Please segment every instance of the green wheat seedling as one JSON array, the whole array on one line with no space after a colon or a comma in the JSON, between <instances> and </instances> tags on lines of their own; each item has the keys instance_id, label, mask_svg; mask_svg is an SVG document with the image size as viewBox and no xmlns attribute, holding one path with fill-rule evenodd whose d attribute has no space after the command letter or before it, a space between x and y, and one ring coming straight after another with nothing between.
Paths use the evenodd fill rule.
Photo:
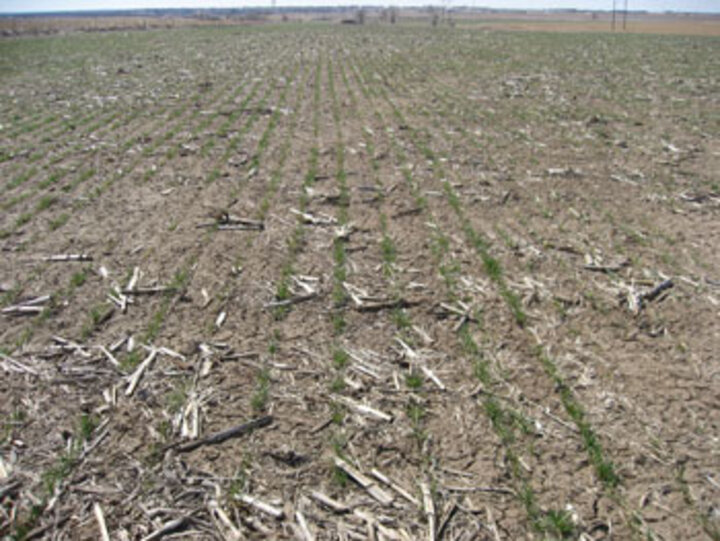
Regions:
<instances>
[{"instance_id":1,"label":"green wheat seedling","mask_svg":"<svg viewBox=\"0 0 720 541\"><path fill-rule=\"evenodd\" d=\"M559 512L552 510L544 514L539 508L529 481L526 477L520 463L519 457L514 450L519 443L517 432L527 435L531 432L530 425L521 414L504 408L494 396L487 394L483 402L485 412L502 443L515 480L517 496L523 505L534 529L550 538L558 535L558 527L562 530L562 524L558 525ZM461 326L458 336L461 347L472 360L474 375L488 388L492 388L495 382L491 375L489 365L471 334L469 325ZM457 280L454 278L460 269L453 261L443 266L442 273L451 298L456 297ZM440 240L435 243L434 254L437 264L448 256L449 243L436 226L435 232ZM488 257L485 261L486 270L497 279L501 277L499 265ZM454 192L445 192L451 194L449 200L451 205L461 210L460 200ZM407 168L404 175L410 186L414 184L411 172ZM420 412L414 409L409 412L411 419L417 420L420 416ZM424 153L427 158L434 158L434 154L427 147ZM422 439L422 432L415 429L419 443ZM421 208L427 213L427 207L423 204Z\"/></svg>"},{"instance_id":2,"label":"green wheat seedling","mask_svg":"<svg viewBox=\"0 0 720 541\"><path fill-rule=\"evenodd\" d=\"M45 491L40 500L32 507L28 517L16 518L14 526L16 539L24 539L40 520L50 500L55 494L59 486L68 479L80 461L85 444L90 441L99 424L99 419L93 415L84 413L78 418L75 431L71 438L68 448L57 457L55 464L41 473L40 477Z\"/></svg>"},{"instance_id":3,"label":"green wheat seedling","mask_svg":"<svg viewBox=\"0 0 720 541\"><path fill-rule=\"evenodd\" d=\"M340 125L340 116L338 100L335 90L332 62L328 61L327 65L328 87L332 103L332 109L336 135L336 173L335 177L340 191L340 198L338 220L341 225L348 224L348 214L349 198L344 165L344 145ZM337 237L333 243L333 291L332 295L334 307L332 318L334 331L337 336L345 332L346 324L343 309L347 301L347 295L344 284L347 278L347 272L346 265L347 261L346 242L345 238Z\"/></svg>"},{"instance_id":4,"label":"green wheat seedling","mask_svg":"<svg viewBox=\"0 0 720 541\"><path fill-rule=\"evenodd\" d=\"M393 267L397 258L397 250L395 245L387 230L387 220L384 214L381 214L381 228L382 232L381 245L381 249L383 265L383 273L389 278L393 272Z\"/></svg>"},{"instance_id":5,"label":"green wheat seedling","mask_svg":"<svg viewBox=\"0 0 720 541\"><path fill-rule=\"evenodd\" d=\"M54 315L60 310L65 301L71 298L77 289L81 288L86 282L92 270L88 267L84 267L72 275L67 286L56 291L50 296L50 300L41 313L34 317L29 322L24 328L22 333L16 340L15 347L20 348L29 342L35 334L36 330L40 328ZM15 302L20 291L19 288L5 293L0 299L0 305L11 304ZM38 268L28 279L31 280L42 274L42 268Z\"/></svg>"},{"instance_id":6,"label":"green wheat seedling","mask_svg":"<svg viewBox=\"0 0 720 541\"><path fill-rule=\"evenodd\" d=\"M37 173L37 169L33 167L26 171L20 174L15 177L8 183L3 187L3 191L6 192L13 190L17 188L25 183Z\"/></svg>"},{"instance_id":7,"label":"green wheat seedling","mask_svg":"<svg viewBox=\"0 0 720 541\"><path fill-rule=\"evenodd\" d=\"M145 330L140 337L140 343L150 344L154 342L162 330L165 320L174 302L183 295L191 279L191 272L197 259L197 254L193 254L189 258L187 262L181 266L179 270L174 274L173 278L168 286L168 290L163 294L160 305L152 315L148 324ZM124 371L129 372L136 368L143 358L141 351L137 348L126 355L121 361L121 367Z\"/></svg>"},{"instance_id":8,"label":"green wheat seedling","mask_svg":"<svg viewBox=\"0 0 720 541\"><path fill-rule=\"evenodd\" d=\"M554 382L566 412L578 429L587 453L599 479L608 489L614 489L620 484L621 480L613 463L605 457L602 447L597 436L588 422L584 410L575 397L572 391L562 378L556 365L552 359L539 348L537 354L543 367L548 375Z\"/></svg>"},{"instance_id":9,"label":"green wheat seedling","mask_svg":"<svg viewBox=\"0 0 720 541\"><path fill-rule=\"evenodd\" d=\"M298 114L299 104L303 102L305 96L304 89L310 81L309 79L305 84L301 84L294 105L291 109L290 123L280 150L276 166L271 175L271 179L266 192L258 208L258 219L262 221L266 218L271 202L277 191L289 153L291 145L298 123ZM317 165L317 155L316 157L316 167ZM311 73L309 77L313 77Z\"/></svg>"},{"instance_id":10,"label":"green wheat seedling","mask_svg":"<svg viewBox=\"0 0 720 541\"><path fill-rule=\"evenodd\" d=\"M488 243L477 234L464 217L461 202L448 182L444 186L448 202L451 207L461 219L466 236L481 256L486 273L499 287L501 295L505 300L519 325L524 326L526 319L519 298L505 283L502 274L502 270L497 261L488 252ZM617 485L619 479L611 462L603 457L602 450L596 436L589 425L584 419L581 407L567 391L565 387L559 386L561 390L561 396L567 413L576 422L586 449L600 481L611 490ZM538 528L549 529L556 535L567 535L569 530L563 526L562 516L555 514L548 514L541 522L533 521ZM505 438L507 433L495 406L491 403L485 404L496 428ZM476 366L476 373L483 374L485 370ZM433 155L429 152L425 152L426 158L431 159ZM549 366L545 363L546 371L551 374Z\"/></svg>"},{"instance_id":11,"label":"green wheat seedling","mask_svg":"<svg viewBox=\"0 0 720 541\"><path fill-rule=\"evenodd\" d=\"M269 398L270 378L270 374L269 369L265 368L259 372L256 378L256 387L251 399L251 407L256 412L262 412L266 410Z\"/></svg>"},{"instance_id":12,"label":"green wheat seedling","mask_svg":"<svg viewBox=\"0 0 720 541\"><path fill-rule=\"evenodd\" d=\"M260 167L262 157L269 145L281 114L281 107L276 108L264 130L252 159L247 167L247 176ZM275 300L284 301L291 299L290 283L292 275L292 264L286 264L276 287ZM289 82L279 96L279 105L284 106L286 102L287 92L295 78L300 66L296 66ZM291 305L283 305L273 308L273 314L277 320L282 319L289 311ZM262 203L260 217L262 221L269 206L269 193L272 188L269 185ZM231 284L227 283L220 295L220 304L225 304L232 290ZM254 113L237 136L239 137L251 128L252 124L260 116ZM235 199L239 196L239 187L234 187L230 196ZM252 241L248 238L245 243L245 251L250 247ZM278 177L282 167L282 162L273 175ZM209 330L214 330L214 323L210 322L208 326ZM215 176L213 171L211 177Z\"/></svg>"},{"instance_id":13,"label":"green wheat seedling","mask_svg":"<svg viewBox=\"0 0 720 541\"><path fill-rule=\"evenodd\" d=\"M289 300L291 296L290 287L291 280L294 273L294 266L305 245L305 227L300 217L297 217L296 223L287 241L287 256L282 268L281 275L276 286L275 297L277 301ZM317 176L319 159L319 150L317 146L318 130L314 130L314 144L311 148L306 172L303 179L302 189L300 193L299 207L302 211L306 210L308 200L307 191L314 183ZM319 96L318 91L320 64L315 69L314 82L315 86L313 114L313 126L319 126ZM276 320L282 319L292 310L292 305L284 305L274 308L273 313ZM272 178L279 180L281 170L279 166ZM293 120L291 130L295 130L296 120ZM286 150L283 150L283 155L286 156Z\"/></svg>"}]
</instances>

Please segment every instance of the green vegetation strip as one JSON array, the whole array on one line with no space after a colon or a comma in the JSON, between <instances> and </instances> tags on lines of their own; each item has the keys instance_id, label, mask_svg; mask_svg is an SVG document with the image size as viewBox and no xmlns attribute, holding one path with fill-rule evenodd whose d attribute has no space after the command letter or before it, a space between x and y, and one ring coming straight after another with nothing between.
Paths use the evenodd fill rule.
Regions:
<instances>
[{"instance_id":1,"label":"green vegetation strip","mask_svg":"<svg viewBox=\"0 0 720 541\"><path fill-rule=\"evenodd\" d=\"M523 438L534 436L531 423L520 413L502 405L492 392L498 382L492 377L489 364L472 335L471 324L480 329L479 324L468 322L461 327L457 335L458 345L466 356L471 359L474 374L486 391L482 394L483 409L502 445L509 463L517 499L522 504L534 530L548 538L571 538L576 531L568 512L562 510L550 509L543 512L538 504L528 476L523 469L517 449ZM402 166L403 175L418 205L429 218L434 232L432 243L435 263L444 279L448 298L455 301L459 296L456 288L457 282L454 276L460 269L459 263L451 260L446 262L449 256L449 241L437 224L408 167ZM424 415L419 403L413 402L407 413L413 425L413 432L421 442L423 434L420 423ZM384 261L390 261L395 257L396 248L388 240L382 240ZM406 157L393 133L391 141L399 163L406 163ZM418 389L421 383L416 374L410 373L406 378L406 384L412 389ZM365 86L357 71L360 88ZM475 314L475 321L481 321L481 314ZM371 92L363 92L367 97ZM384 230L387 224L381 224Z\"/></svg>"},{"instance_id":2,"label":"green vegetation strip","mask_svg":"<svg viewBox=\"0 0 720 541\"><path fill-rule=\"evenodd\" d=\"M605 488L607 495L622 507L629 516L628 523L635 537L653 535L638 513L632 510L622 495L617 489L622 481L613 462L605 456L598 437L585 417L584 411L561 376L555 364L548 356L538 354L546 374L554 381L566 413L577 427L589 458L599 480ZM436 176L441 180L447 201L460 220L463 231L469 243L480 255L486 274L497 286L501 296L505 301L518 324L525 329L527 319L517 294L511 290L503 278L500 263L489 252L489 244L471 225L463 210L459 197L448 180L441 162L427 144L429 137L428 133L421 139L419 132L408 126L407 121L394 103L388 96L384 87L380 86L380 93L391 108L394 115L402 125L407 127L411 141L433 166ZM390 84L383 77L386 87Z\"/></svg>"}]
</instances>

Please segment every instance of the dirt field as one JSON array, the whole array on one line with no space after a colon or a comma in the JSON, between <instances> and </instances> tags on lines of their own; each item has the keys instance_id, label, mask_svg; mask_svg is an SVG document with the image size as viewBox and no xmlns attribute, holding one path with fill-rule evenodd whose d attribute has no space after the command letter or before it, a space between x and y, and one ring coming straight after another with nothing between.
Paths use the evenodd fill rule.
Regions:
<instances>
[{"instance_id":1,"label":"dirt field","mask_svg":"<svg viewBox=\"0 0 720 541\"><path fill-rule=\"evenodd\" d=\"M487 30L544 32L566 32L577 33L581 32L604 33L625 33L706 36L720 36L720 20L685 21L681 20L654 21L650 20L628 20L623 28L621 19L616 20L616 29L612 30L612 24L610 20L569 21L536 21L532 20L520 21L465 21L461 19L457 25L481 28Z\"/></svg>"},{"instance_id":2,"label":"dirt field","mask_svg":"<svg viewBox=\"0 0 720 541\"><path fill-rule=\"evenodd\" d=\"M497 30L563 32L638 33L682 35L693 35L720 36L720 15L691 13L683 14L636 13L630 12L626 17L618 10L613 28L611 12L579 12L575 13L561 12L544 13L540 12L514 13L464 13L454 17L458 25Z\"/></svg>"},{"instance_id":3,"label":"dirt field","mask_svg":"<svg viewBox=\"0 0 720 541\"><path fill-rule=\"evenodd\" d=\"M59 34L78 32L101 32L169 29L202 27L237 26L264 22L268 17L258 15L243 17L194 17L164 16L143 16L72 17L42 17L38 16L30 17L0 17L0 36L11 37L28 35ZM280 18L278 15L275 22L279 22Z\"/></svg>"},{"instance_id":4,"label":"dirt field","mask_svg":"<svg viewBox=\"0 0 720 541\"><path fill-rule=\"evenodd\" d=\"M709 37L530 33L372 25L357 27L300 25L70 35L0 40L0 216L1 352L0 535L12 538L95 539L218 539L720 539L720 39Z\"/></svg>"},{"instance_id":5,"label":"dirt field","mask_svg":"<svg viewBox=\"0 0 720 541\"><path fill-rule=\"evenodd\" d=\"M539 11L517 12L482 12L454 11L445 14L427 9L408 8L396 10L397 18L404 26L415 25L430 26L434 12L438 14L438 25L443 26L455 25L460 27L484 30L550 32L632 33L707 36L720 36L720 15L689 13L682 14L630 13L624 18L622 12L617 12L613 28L611 12L547 12ZM357 16L357 8L349 8L344 11L315 11L261 12L229 15L209 12L204 16L150 16L62 17L0 17L0 36L19 36L79 32L98 32L167 29L213 26L236 26L272 23L327 22L339 23ZM390 11L381 8L367 8L364 13L368 24L388 24Z\"/></svg>"}]
</instances>

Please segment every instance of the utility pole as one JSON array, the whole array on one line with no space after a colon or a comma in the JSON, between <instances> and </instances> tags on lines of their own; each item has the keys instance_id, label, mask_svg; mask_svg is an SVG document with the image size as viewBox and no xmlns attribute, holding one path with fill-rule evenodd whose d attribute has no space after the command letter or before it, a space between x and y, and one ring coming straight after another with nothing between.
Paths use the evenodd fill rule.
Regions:
<instances>
[{"instance_id":1,"label":"utility pole","mask_svg":"<svg viewBox=\"0 0 720 541\"><path fill-rule=\"evenodd\" d=\"M624 0L624 4L623 21L623 31L627 30L626 29L627 18L628 12L628 0Z\"/></svg>"},{"instance_id":2,"label":"utility pole","mask_svg":"<svg viewBox=\"0 0 720 541\"><path fill-rule=\"evenodd\" d=\"M616 0L613 0L612 7L612 16L611 29L614 33L615 30L616 24Z\"/></svg>"}]
</instances>

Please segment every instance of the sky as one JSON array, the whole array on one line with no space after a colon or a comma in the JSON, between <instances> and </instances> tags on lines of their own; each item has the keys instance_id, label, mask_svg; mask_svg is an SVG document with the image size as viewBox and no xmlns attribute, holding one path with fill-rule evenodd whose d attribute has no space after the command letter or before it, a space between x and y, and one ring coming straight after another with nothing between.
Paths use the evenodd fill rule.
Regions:
<instances>
[{"instance_id":1,"label":"sky","mask_svg":"<svg viewBox=\"0 0 720 541\"><path fill-rule=\"evenodd\" d=\"M170 7L197 8L231 8L257 6L270 6L270 0L0 0L0 13L8 13L118 9L164 8ZM450 0L450 5L467 5L480 7L526 9L576 8L581 9L608 10L612 8L612 0ZM688 11L720 13L720 0L628 0L630 9L653 11ZM442 0L277 0L277 6L375 5L394 5L398 6L442 4ZM615 0L620 7L624 0Z\"/></svg>"}]
</instances>

